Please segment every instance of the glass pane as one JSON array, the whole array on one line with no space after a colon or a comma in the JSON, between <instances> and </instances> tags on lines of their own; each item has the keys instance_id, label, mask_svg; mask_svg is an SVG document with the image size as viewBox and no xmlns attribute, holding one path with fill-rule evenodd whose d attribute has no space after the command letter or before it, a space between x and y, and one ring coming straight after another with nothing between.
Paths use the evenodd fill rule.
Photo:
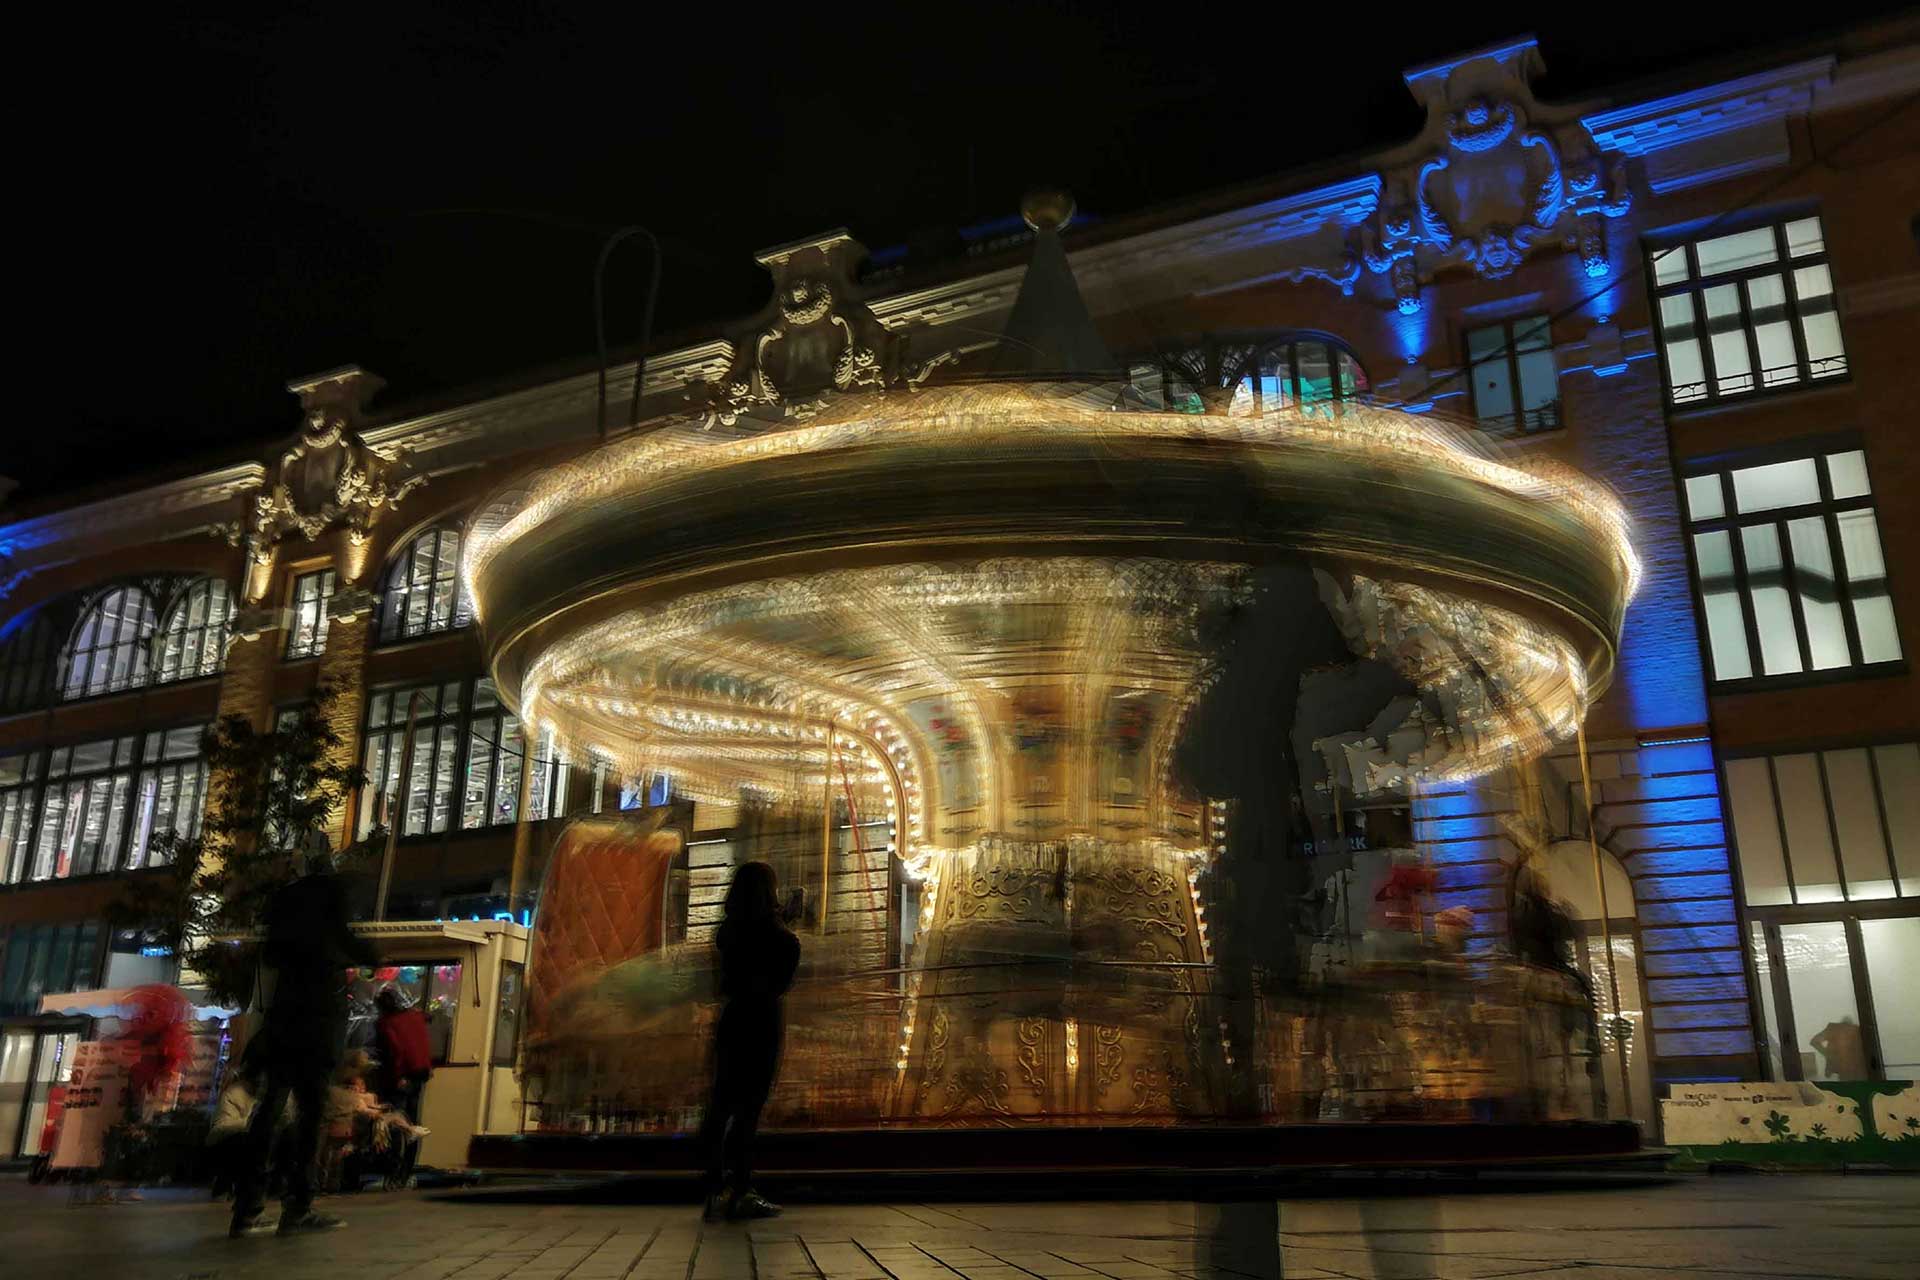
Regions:
<instances>
[{"instance_id":1,"label":"glass pane","mask_svg":"<svg viewBox=\"0 0 1920 1280\"><path fill-rule=\"evenodd\" d=\"M1809 753L1774 757L1774 771L1797 903L1838 902L1842 897L1832 843L1826 797L1816 757Z\"/></svg>"},{"instance_id":2,"label":"glass pane","mask_svg":"<svg viewBox=\"0 0 1920 1280\"><path fill-rule=\"evenodd\" d=\"M501 763L499 783L493 805L492 822L509 823L516 820L521 773L524 762L524 745L519 736L519 722L517 717L506 716L501 727Z\"/></svg>"},{"instance_id":3,"label":"glass pane","mask_svg":"<svg viewBox=\"0 0 1920 1280\"><path fill-rule=\"evenodd\" d=\"M1734 571L1729 532L1717 531L1694 536L1694 544L1715 678L1719 680L1746 679L1753 673L1740 597Z\"/></svg>"},{"instance_id":4,"label":"glass pane","mask_svg":"<svg viewBox=\"0 0 1920 1280\"><path fill-rule=\"evenodd\" d=\"M1300 398L1303 406L1326 402L1332 395L1332 370L1326 346L1319 343L1301 343L1297 349L1301 385Z\"/></svg>"},{"instance_id":5,"label":"glass pane","mask_svg":"<svg viewBox=\"0 0 1920 1280\"><path fill-rule=\"evenodd\" d=\"M1821 670L1847 666L1851 661L1825 519L1810 517L1789 522L1789 540L1794 554L1795 580L1807 633L1812 669Z\"/></svg>"},{"instance_id":6,"label":"glass pane","mask_svg":"<svg viewBox=\"0 0 1920 1280\"><path fill-rule=\"evenodd\" d=\"M1802 666L1791 601L1785 583L1784 568L1777 526L1763 525L1742 528L1741 539L1745 558L1747 597L1753 610L1761 652L1763 672L1768 675L1798 673Z\"/></svg>"},{"instance_id":7,"label":"glass pane","mask_svg":"<svg viewBox=\"0 0 1920 1280\"><path fill-rule=\"evenodd\" d=\"M1785 226L1785 232L1789 256L1798 257L1822 252L1825 248L1820 219L1816 215L1788 222Z\"/></svg>"},{"instance_id":8,"label":"glass pane","mask_svg":"<svg viewBox=\"0 0 1920 1280\"><path fill-rule=\"evenodd\" d=\"M1481 420L1510 419L1514 411L1514 401L1510 370L1507 360L1504 355L1475 365L1472 372L1476 414Z\"/></svg>"},{"instance_id":9,"label":"glass pane","mask_svg":"<svg viewBox=\"0 0 1920 1280\"><path fill-rule=\"evenodd\" d=\"M1685 245L1677 245L1653 251L1653 266L1657 284L1662 285L1681 283L1690 277L1687 254Z\"/></svg>"},{"instance_id":10,"label":"glass pane","mask_svg":"<svg viewBox=\"0 0 1920 1280\"><path fill-rule=\"evenodd\" d=\"M1748 904L1757 906L1790 904L1792 897L1786 874L1770 772L1766 758L1729 759L1725 764L1729 801L1741 872Z\"/></svg>"},{"instance_id":11,"label":"glass pane","mask_svg":"<svg viewBox=\"0 0 1920 1280\"><path fill-rule=\"evenodd\" d=\"M1794 269L1793 274L1796 298L1803 305L1817 303L1821 300L1830 298L1833 292L1830 272L1827 266L1819 264Z\"/></svg>"},{"instance_id":12,"label":"glass pane","mask_svg":"<svg viewBox=\"0 0 1920 1280\"><path fill-rule=\"evenodd\" d=\"M449 724L441 726L438 733L438 746L435 769L432 820L432 831L439 832L447 830L452 816L453 793L459 734L457 726Z\"/></svg>"},{"instance_id":13,"label":"glass pane","mask_svg":"<svg viewBox=\"0 0 1920 1280\"><path fill-rule=\"evenodd\" d=\"M1753 387L1751 356L1747 343L1746 325L1743 319L1738 286L1730 284L1707 290L1703 294L1715 370L1717 390L1721 395L1749 391Z\"/></svg>"},{"instance_id":14,"label":"glass pane","mask_svg":"<svg viewBox=\"0 0 1920 1280\"><path fill-rule=\"evenodd\" d=\"M1797 1048L1802 1077L1809 1080L1859 1080L1868 1078L1866 1048L1859 1020L1844 925L1838 921L1803 924L1781 924L1779 929L1798 1044Z\"/></svg>"},{"instance_id":15,"label":"glass pane","mask_svg":"<svg viewBox=\"0 0 1920 1280\"><path fill-rule=\"evenodd\" d=\"M1874 513L1867 508L1840 513L1837 518L1845 567L1852 598L1854 618L1860 641L1862 662L1873 663L1899 660L1902 655L1891 598L1887 586L1884 561Z\"/></svg>"},{"instance_id":16,"label":"glass pane","mask_svg":"<svg viewBox=\"0 0 1920 1280\"><path fill-rule=\"evenodd\" d=\"M493 1060L494 1066L511 1066L515 1063L524 986L524 966L509 962L502 965L500 973Z\"/></svg>"},{"instance_id":17,"label":"glass pane","mask_svg":"<svg viewBox=\"0 0 1920 1280\"><path fill-rule=\"evenodd\" d=\"M1705 394L1702 356L1695 329L1692 294L1682 294L1661 299L1660 307L1661 329L1671 386L1670 390L1676 402L1702 398Z\"/></svg>"},{"instance_id":18,"label":"glass pane","mask_svg":"<svg viewBox=\"0 0 1920 1280\"><path fill-rule=\"evenodd\" d=\"M1862 947L1872 993L1881 1050L1882 1079L1920 1079L1920 1000L1912 999L1912 982L1920 970L1920 918L1911 918L1863 920L1860 925Z\"/></svg>"},{"instance_id":19,"label":"glass pane","mask_svg":"<svg viewBox=\"0 0 1920 1280\"><path fill-rule=\"evenodd\" d=\"M475 722L469 737L468 760L463 788L462 827L472 829L485 826L493 766L493 740L497 732L497 721L489 719Z\"/></svg>"},{"instance_id":20,"label":"glass pane","mask_svg":"<svg viewBox=\"0 0 1920 1280\"><path fill-rule=\"evenodd\" d=\"M1551 349L1524 351L1517 356L1520 378L1520 410L1534 411L1553 403L1558 395L1556 361Z\"/></svg>"},{"instance_id":21,"label":"glass pane","mask_svg":"<svg viewBox=\"0 0 1920 1280\"><path fill-rule=\"evenodd\" d=\"M1721 272L1769 263L1777 258L1777 249L1773 227L1769 226L1700 241L1695 246L1702 276L1711 276Z\"/></svg>"},{"instance_id":22,"label":"glass pane","mask_svg":"<svg viewBox=\"0 0 1920 1280\"><path fill-rule=\"evenodd\" d=\"M1902 895L1920 896L1920 744L1904 743L1874 748L1872 753L1889 834L1893 845L1895 865Z\"/></svg>"},{"instance_id":23,"label":"glass pane","mask_svg":"<svg viewBox=\"0 0 1920 1280\"><path fill-rule=\"evenodd\" d=\"M1805 458L1785 462L1736 470L1732 473L1736 508L1743 514L1818 502L1820 498L1815 459Z\"/></svg>"},{"instance_id":24,"label":"glass pane","mask_svg":"<svg viewBox=\"0 0 1920 1280\"><path fill-rule=\"evenodd\" d=\"M1783 1062L1780 1039L1780 1026L1771 978L1771 959L1766 945L1764 925L1759 921L1751 921L1749 928L1749 940L1765 1025L1756 1039L1761 1042L1769 1068L1769 1078L1776 1081L1784 1078Z\"/></svg>"},{"instance_id":25,"label":"glass pane","mask_svg":"<svg viewBox=\"0 0 1920 1280\"><path fill-rule=\"evenodd\" d=\"M426 991L425 1011L434 1061L439 1062L448 1059L460 998L462 964L457 963L432 965Z\"/></svg>"},{"instance_id":26,"label":"glass pane","mask_svg":"<svg viewBox=\"0 0 1920 1280\"><path fill-rule=\"evenodd\" d=\"M1837 499L1865 496L1871 492L1863 451L1853 450L1827 455L1828 473L1833 496Z\"/></svg>"},{"instance_id":27,"label":"glass pane","mask_svg":"<svg viewBox=\"0 0 1920 1280\"><path fill-rule=\"evenodd\" d=\"M1834 823L1838 833L1849 901L1894 897L1894 887L1868 755L1864 748L1825 752L1823 758Z\"/></svg>"},{"instance_id":28,"label":"glass pane","mask_svg":"<svg viewBox=\"0 0 1920 1280\"><path fill-rule=\"evenodd\" d=\"M1723 479L1717 474L1712 475L1688 477L1685 482L1685 492L1689 517L1696 521L1719 518L1725 514Z\"/></svg>"},{"instance_id":29,"label":"glass pane","mask_svg":"<svg viewBox=\"0 0 1920 1280\"><path fill-rule=\"evenodd\" d=\"M1747 284L1756 341L1759 352L1762 386L1781 385L1799 380L1799 370L1790 327L1787 318L1784 284L1781 277L1776 275L1756 278Z\"/></svg>"}]
</instances>

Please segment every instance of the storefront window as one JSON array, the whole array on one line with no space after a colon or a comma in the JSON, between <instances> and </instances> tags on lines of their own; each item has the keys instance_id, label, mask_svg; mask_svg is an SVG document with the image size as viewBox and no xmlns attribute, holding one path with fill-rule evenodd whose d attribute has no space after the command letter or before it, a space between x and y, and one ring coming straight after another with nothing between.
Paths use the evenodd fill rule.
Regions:
<instances>
[{"instance_id":1,"label":"storefront window","mask_svg":"<svg viewBox=\"0 0 1920 1280\"><path fill-rule=\"evenodd\" d=\"M525 994L525 970L522 964L509 962L502 965L492 1061L493 1066L513 1066L516 1058L521 1017Z\"/></svg>"},{"instance_id":2,"label":"storefront window","mask_svg":"<svg viewBox=\"0 0 1920 1280\"><path fill-rule=\"evenodd\" d=\"M449 1054L458 1010L463 964L456 962L427 962L349 969L350 995L348 1045L370 1049L375 1043L376 998L382 989L393 988L404 1007L420 1008L426 1016L434 1062L445 1063Z\"/></svg>"}]
</instances>

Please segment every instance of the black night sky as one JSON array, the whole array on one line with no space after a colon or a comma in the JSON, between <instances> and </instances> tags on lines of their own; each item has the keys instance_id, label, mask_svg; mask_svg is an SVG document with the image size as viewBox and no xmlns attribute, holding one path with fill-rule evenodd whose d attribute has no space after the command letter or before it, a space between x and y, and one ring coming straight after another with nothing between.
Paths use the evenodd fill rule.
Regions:
<instances>
[{"instance_id":1,"label":"black night sky","mask_svg":"<svg viewBox=\"0 0 1920 1280\"><path fill-rule=\"evenodd\" d=\"M1420 116L1398 78L1401 68L1533 30L1549 67L1541 96L1559 101L1807 33L1724 28L1725 8L1671 5L1438 6L1308 5L889 5L798 3L773 11L720 3L621 7L636 16L613 23L584 5L391 5L359 15L342 6L255 6L245 18L194 17L192 7L153 6L165 23L77 5L66 30L13 45L16 64L44 61L43 99L13 121L26 156L15 177L17 320L29 335L15 374L33 389L6 432L0 472L22 483L8 507L149 472L172 473L235 456L292 430L288 377L357 361L389 379L381 405L434 400L461 387L591 358L590 269L604 231L631 221L650 225L666 244L659 332L685 331L755 309L768 287L751 251L842 224L874 249L1014 211L1023 189L1045 181L1067 185L1090 214L1110 217L1410 136ZM610 284L609 333L616 345L638 335L644 254L636 250ZM1820 7L1834 23L1896 5Z\"/></svg>"}]
</instances>

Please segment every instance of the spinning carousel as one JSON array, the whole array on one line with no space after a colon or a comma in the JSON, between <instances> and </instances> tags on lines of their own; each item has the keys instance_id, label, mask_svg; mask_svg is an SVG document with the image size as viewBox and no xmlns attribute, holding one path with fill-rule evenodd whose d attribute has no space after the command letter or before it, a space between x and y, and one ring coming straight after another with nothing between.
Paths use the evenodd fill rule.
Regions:
<instances>
[{"instance_id":1,"label":"spinning carousel","mask_svg":"<svg viewBox=\"0 0 1920 1280\"><path fill-rule=\"evenodd\" d=\"M1483 957L1442 981L1403 956L1365 1018L1365 1047L1313 1026L1331 927L1325 906L1269 925L1302 936L1297 973L1251 1019L1228 1008L1220 931L1242 952L1253 926L1226 888L1232 867L1292 860L1286 883L1311 890L1351 874L1357 853L1418 862L1404 814L1423 792L1521 764L1571 736L1608 680L1638 565L1613 496L1562 466L1501 455L1463 431L1390 409L1208 404L1202 413L1150 408L1098 345L1058 243L1061 206L1031 205L1035 257L1003 342L981 359L914 368L848 302L832 241L776 256L776 312L720 391L685 415L611 441L496 492L470 523L463 568L502 696L567 755L633 779L670 776L675 797L757 819L764 841L733 840L795 887L806 964L789 1006L789 1054L768 1123L822 1127L1202 1124L1256 1107L1268 1119L1317 1119L1341 1057L1380 1056L1425 1118L1469 1117L1472 1089L1445 1080L1519 1070L1546 1054L1520 1009L1546 988ZM700 1101L711 917L698 916L703 874L659 810L581 821L548 863L538 907L524 1063L537 1127L685 1127ZM1248 668L1278 673L1279 692L1246 693ZM1547 982L1557 1019L1583 997ZM810 342L821 353L813 386L798 375ZM1444 1023L1504 1026L1447 1041Z\"/></svg>"}]
</instances>

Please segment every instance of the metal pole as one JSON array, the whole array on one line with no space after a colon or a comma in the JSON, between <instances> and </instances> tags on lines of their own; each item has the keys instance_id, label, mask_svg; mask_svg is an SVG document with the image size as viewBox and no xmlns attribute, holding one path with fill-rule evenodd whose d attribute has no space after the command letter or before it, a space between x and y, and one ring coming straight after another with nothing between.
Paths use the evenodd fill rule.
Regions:
<instances>
[{"instance_id":1,"label":"metal pole","mask_svg":"<svg viewBox=\"0 0 1920 1280\"><path fill-rule=\"evenodd\" d=\"M1600 915L1614 1025L1614 1036L1618 1052L1624 1112L1627 1118L1633 1119L1633 1107L1626 1039L1622 1032L1628 1025L1621 1010L1616 960L1612 942L1609 907L1601 857L1598 846L1588 754L1583 722L1576 726L1590 849Z\"/></svg>"},{"instance_id":2,"label":"metal pole","mask_svg":"<svg viewBox=\"0 0 1920 1280\"><path fill-rule=\"evenodd\" d=\"M398 778L399 790L385 844L375 906L374 921L384 921L395 858L397 840L404 824L414 752L415 732L420 702L425 692L416 689L409 697L407 721Z\"/></svg>"},{"instance_id":3,"label":"metal pole","mask_svg":"<svg viewBox=\"0 0 1920 1280\"><path fill-rule=\"evenodd\" d=\"M637 422L643 386L647 352L651 339L661 275L661 258L658 240L649 229L631 224L615 232L604 242L596 263L594 275L594 307L596 339L599 362L596 427L602 441L607 437L606 407L607 357L604 312L604 274L608 259L619 244L635 234L645 236L652 251L652 268L643 321L643 331L634 376L635 380L629 408L629 426Z\"/></svg>"},{"instance_id":4,"label":"metal pole","mask_svg":"<svg viewBox=\"0 0 1920 1280\"><path fill-rule=\"evenodd\" d=\"M832 834L831 826L832 808L832 773L835 727L834 722L828 721L823 764L822 871L819 920L819 931L824 935L827 929L829 890L831 871Z\"/></svg>"},{"instance_id":5,"label":"metal pole","mask_svg":"<svg viewBox=\"0 0 1920 1280\"><path fill-rule=\"evenodd\" d=\"M518 783L515 836L507 908L510 915L519 912L525 889L525 874L530 851L530 812L531 784L536 746L528 724L523 721L519 726L522 760ZM549 786L552 781L550 769Z\"/></svg>"}]
</instances>

